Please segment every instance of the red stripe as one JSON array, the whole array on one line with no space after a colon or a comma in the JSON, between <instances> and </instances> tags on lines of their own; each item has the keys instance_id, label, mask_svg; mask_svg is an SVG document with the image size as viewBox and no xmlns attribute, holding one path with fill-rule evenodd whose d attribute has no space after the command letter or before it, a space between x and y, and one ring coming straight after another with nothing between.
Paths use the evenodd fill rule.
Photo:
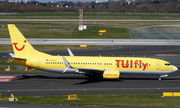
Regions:
<instances>
[{"instance_id":1,"label":"red stripe","mask_svg":"<svg viewBox=\"0 0 180 108\"><path fill-rule=\"evenodd\" d=\"M0 79L0 82L9 82L13 79Z\"/></svg>"},{"instance_id":2,"label":"red stripe","mask_svg":"<svg viewBox=\"0 0 180 108\"><path fill-rule=\"evenodd\" d=\"M0 79L13 79L17 77L18 76L0 76Z\"/></svg>"}]
</instances>

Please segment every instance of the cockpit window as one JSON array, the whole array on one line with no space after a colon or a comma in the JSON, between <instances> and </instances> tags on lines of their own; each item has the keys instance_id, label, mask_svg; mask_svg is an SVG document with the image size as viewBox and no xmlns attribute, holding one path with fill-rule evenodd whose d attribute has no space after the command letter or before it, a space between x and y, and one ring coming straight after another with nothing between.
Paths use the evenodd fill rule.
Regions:
<instances>
[{"instance_id":1,"label":"cockpit window","mask_svg":"<svg viewBox=\"0 0 180 108\"><path fill-rule=\"evenodd\" d=\"M169 63L165 63L166 67L167 66L171 65Z\"/></svg>"}]
</instances>

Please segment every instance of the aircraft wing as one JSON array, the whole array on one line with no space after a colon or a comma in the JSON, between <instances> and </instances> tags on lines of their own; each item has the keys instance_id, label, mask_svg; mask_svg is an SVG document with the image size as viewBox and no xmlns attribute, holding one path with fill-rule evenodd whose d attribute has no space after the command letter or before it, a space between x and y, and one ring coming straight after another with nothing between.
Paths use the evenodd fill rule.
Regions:
<instances>
[{"instance_id":1,"label":"aircraft wing","mask_svg":"<svg viewBox=\"0 0 180 108\"><path fill-rule=\"evenodd\" d=\"M76 67L76 70L77 68L80 72L91 73L102 73L106 70L103 69L99 69L91 68L80 68Z\"/></svg>"},{"instance_id":2,"label":"aircraft wing","mask_svg":"<svg viewBox=\"0 0 180 108\"><path fill-rule=\"evenodd\" d=\"M102 69L90 68L84 68L72 67L69 63L65 58L65 57L62 56L62 58L66 67L66 69L62 72L64 73L71 68L76 69L77 69L77 72L80 73L102 73L106 70Z\"/></svg>"}]
</instances>

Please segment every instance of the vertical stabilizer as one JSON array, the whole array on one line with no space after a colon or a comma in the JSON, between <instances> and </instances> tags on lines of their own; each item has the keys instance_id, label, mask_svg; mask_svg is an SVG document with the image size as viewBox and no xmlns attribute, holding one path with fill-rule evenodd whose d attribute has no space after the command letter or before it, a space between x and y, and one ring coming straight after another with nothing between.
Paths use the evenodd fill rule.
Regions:
<instances>
[{"instance_id":1,"label":"vertical stabilizer","mask_svg":"<svg viewBox=\"0 0 180 108\"><path fill-rule=\"evenodd\" d=\"M30 52L32 54L37 51L35 50L34 49L26 39L23 35L14 24L8 24L8 27L11 40L13 49L14 52L16 57L25 57L29 56Z\"/></svg>"}]
</instances>

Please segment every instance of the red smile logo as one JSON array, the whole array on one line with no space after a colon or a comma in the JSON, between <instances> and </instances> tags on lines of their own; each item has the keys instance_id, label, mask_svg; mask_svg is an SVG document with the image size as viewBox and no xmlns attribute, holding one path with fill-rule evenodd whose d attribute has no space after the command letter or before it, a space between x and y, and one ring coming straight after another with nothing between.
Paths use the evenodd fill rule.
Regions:
<instances>
[{"instance_id":1,"label":"red smile logo","mask_svg":"<svg viewBox=\"0 0 180 108\"><path fill-rule=\"evenodd\" d=\"M19 51L20 51L24 49L25 45L24 45L20 48L17 47L17 44L19 43L13 43L13 44L18 52ZM24 40L24 44L25 43L28 41Z\"/></svg>"}]
</instances>

